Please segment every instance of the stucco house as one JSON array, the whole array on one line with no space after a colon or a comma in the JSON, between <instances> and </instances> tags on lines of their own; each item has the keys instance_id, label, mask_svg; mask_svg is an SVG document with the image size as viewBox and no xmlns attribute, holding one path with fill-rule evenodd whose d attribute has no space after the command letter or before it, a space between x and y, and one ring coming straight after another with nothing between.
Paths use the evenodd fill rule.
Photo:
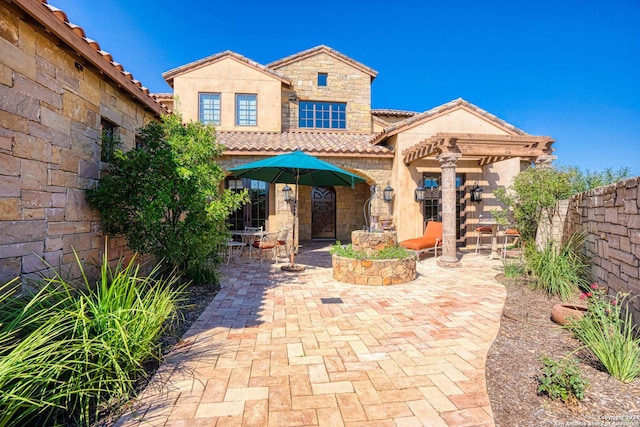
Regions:
<instances>
[{"instance_id":1,"label":"stucco house","mask_svg":"<svg viewBox=\"0 0 640 427\"><path fill-rule=\"evenodd\" d=\"M26 277L39 274L45 267L42 260L73 277L78 277L74 251L86 266L100 258L105 242L99 226L99 217L86 204L84 191L97 184L100 172L106 165L101 160L100 136L103 129L119 137L125 150L135 147L137 129L167 112L148 90L118 63L93 40L87 38L83 28L70 23L65 13L41 0L14 0L0 2L0 285L18 276ZM125 239L109 239L109 255L113 260L127 252Z\"/></svg>"},{"instance_id":2,"label":"stucco house","mask_svg":"<svg viewBox=\"0 0 640 427\"><path fill-rule=\"evenodd\" d=\"M420 113L371 108L371 84L378 74L375 70L327 46L318 46L263 65L230 50L166 71L163 76L175 92L158 96L167 106L181 112L185 121L201 121L216 126L218 141L227 147L221 165L227 169L262 158L300 149L365 178L368 182L352 187L301 187L299 197L299 240L332 239L349 241L352 230L393 224L399 240L420 236L428 219L443 221L444 253L440 263L450 265L457 263L456 247L476 244L474 231L480 214L497 207L491 190L509 184L515 175L533 162L551 162L553 139L546 136L532 136L461 98ZM232 228L261 225L272 232L292 223L292 207L283 200L282 185L236 179L230 174L225 181L226 189L248 188L253 202L230 218ZM470 202L470 190L476 183L483 188L483 200L479 204ZM426 188L427 200L416 202L414 193L418 185ZM393 199L388 203L382 199L383 188L393 188ZM368 216L363 215L365 202L374 196Z\"/></svg>"}]
</instances>

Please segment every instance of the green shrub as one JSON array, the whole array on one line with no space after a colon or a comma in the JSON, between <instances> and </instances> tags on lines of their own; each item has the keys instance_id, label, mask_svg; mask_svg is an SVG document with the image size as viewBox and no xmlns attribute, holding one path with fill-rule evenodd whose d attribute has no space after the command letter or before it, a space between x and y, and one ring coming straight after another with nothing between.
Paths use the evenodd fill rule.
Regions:
<instances>
[{"instance_id":1,"label":"green shrub","mask_svg":"<svg viewBox=\"0 0 640 427\"><path fill-rule=\"evenodd\" d=\"M557 361L547 356L543 356L541 360L543 364L543 373L538 379L539 384L538 393L546 394L553 399L560 399L566 403L572 403L576 400L583 400L585 396L584 394L589 384L587 380L582 377L580 370L575 359L565 358Z\"/></svg>"},{"instance_id":2,"label":"green shrub","mask_svg":"<svg viewBox=\"0 0 640 427\"><path fill-rule=\"evenodd\" d=\"M525 273L525 267L521 261L515 260L509 260L505 259L503 262L503 270L505 278L515 278L522 277Z\"/></svg>"},{"instance_id":3,"label":"green shrub","mask_svg":"<svg viewBox=\"0 0 640 427\"><path fill-rule=\"evenodd\" d=\"M550 240L540 252L531 245L527 246L525 253L527 268L533 273L535 280L534 285L552 295L558 296L564 301L570 299L579 289L588 285L588 266L580 251L584 241L584 234L575 232L561 248L557 242Z\"/></svg>"},{"instance_id":4,"label":"green shrub","mask_svg":"<svg viewBox=\"0 0 640 427\"><path fill-rule=\"evenodd\" d=\"M544 219L551 220L556 211L557 201L569 198L571 192L570 173L556 168L536 166L525 170L516 175L513 183L508 189L500 188L494 192L496 198L506 209L502 211L498 210L493 212L497 219L504 224L508 224L517 228L525 242L534 242L539 223Z\"/></svg>"},{"instance_id":5,"label":"green shrub","mask_svg":"<svg viewBox=\"0 0 640 427\"><path fill-rule=\"evenodd\" d=\"M168 271L174 270L198 280L211 276L207 265L212 254L225 244L228 237L226 221L229 215L249 200L246 192L220 191L220 185L225 175L223 169L215 162L222 154L224 147L216 142L214 128L197 122L183 124L180 115L166 115L161 122L153 121L139 130L141 147L125 152L115 149L106 174L102 176L96 188L87 190L86 195L89 205L99 211L103 230L107 233L126 236L130 248L139 253L149 253L155 255L165 263Z\"/></svg>"},{"instance_id":6,"label":"green shrub","mask_svg":"<svg viewBox=\"0 0 640 427\"><path fill-rule=\"evenodd\" d=\"M371 255L362 250L355 250L351 244L348 244L344 246L338 240L330 249L330 253L341 257L357 259L361 260L366 259L376 259L380 260L385 259L404 259L413 256L413 253L402 247L398 246L387 247Z\"/></svg>"},{"instance_id":7,"label":"green shrub","mask_svg":"<svg viewBox=\"0 0 640 427\"><path fill-rule=\"evenodd\" d=\"M604 288L592 283L590 291L583 295L588 299L588 309L586 314L580 319L569 324L575 335L600 361L608 373L615 378L624 383L630 382L640 375L640 342L629 308L629 302L628 295L619 293L614 297L607 297Z\"/></svg>"},{"instance_id":8,"label":"green shrub","mask_svg":"<svg viewBox=\"0 0 640 427\"><path fill-rule=\"evenodd\" d=\"M100 277L96 283L89 282L78 259L84 280L79 285L71 283L59 276L39 282L40 291L28 297L16 297L7 293L0 300L0 425L39 425L70 424L89 425L106 403L125 399L133 393L135 382L146 375L145 364L160 357L159 337L175 316L182 288L174 286L177 278L156 279L151 276L141 277L137 266L132 259L126 266L120 263L114 268L110 268L105 254L101 267Z\"/></svg>"}]
</instances>

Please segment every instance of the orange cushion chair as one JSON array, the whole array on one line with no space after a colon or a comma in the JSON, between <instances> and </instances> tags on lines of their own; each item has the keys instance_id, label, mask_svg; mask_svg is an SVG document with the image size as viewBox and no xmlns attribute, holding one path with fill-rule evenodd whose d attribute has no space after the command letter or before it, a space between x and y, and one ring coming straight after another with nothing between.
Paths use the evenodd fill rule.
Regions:
<instances>
[{"instance_id":1,"label":"orange cushion chair","mask_svg":"<svg viewBox=\"0 0 640 427\"><path fill-rule=\"evenodd\" d=\"M435 252L435 256L437 256L437 248L442 246L442 222L430 221L427 224L424 235L421 237L405 240L400 242L399 245L407 249L408 249L420 252L434 250Z\"/></svg>"}]
</instances>

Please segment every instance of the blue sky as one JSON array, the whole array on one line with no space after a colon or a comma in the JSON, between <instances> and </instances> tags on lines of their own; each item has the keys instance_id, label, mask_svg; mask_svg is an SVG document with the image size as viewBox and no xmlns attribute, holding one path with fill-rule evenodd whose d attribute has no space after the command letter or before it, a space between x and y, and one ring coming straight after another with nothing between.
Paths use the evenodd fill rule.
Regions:
<instances>
[{"instance_id":1,"label":"blue sky","mask_svg":"<svg viewBox=\"0 0 640 427\"><path fill-rule=\"evenodd\" d=\"M633 175L640 174L640 0L565 1L561 0L482 1L326 0L322 2L212 1L126 0L49 0L50 4L64 10L72 22L83 27L89 37L94 39L152 92L171 92L161 75L165 71L222 51L231 50L264 64L315 46L324 44L378 71L372 86L372 107L423 111L460 97L531 134L554 136L558 165L570 165L595 171L611 168L629 167Z\"/></svg>"}]
</instances>

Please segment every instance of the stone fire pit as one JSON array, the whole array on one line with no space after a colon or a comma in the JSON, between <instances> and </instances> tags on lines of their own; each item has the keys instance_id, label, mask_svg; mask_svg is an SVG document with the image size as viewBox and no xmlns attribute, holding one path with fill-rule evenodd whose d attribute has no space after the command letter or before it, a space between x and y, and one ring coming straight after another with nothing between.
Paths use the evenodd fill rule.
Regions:
<instances>
[{"instance_id":1,"label":"stone fire pit","mask_svg":"<svg viewBox=\"0 0 640 427\"><path fill-rule=\"evenodd\" d=\"M410 282L417 277L415 256L402 259L357 259L338 256L333 253L332 263L333 278L342 282L354 284L376 286L383 286L399 284ZM397 246L397 237L395 232L369 232L357 230L352 232L352 246L354 250L360 250L369 254L373 254L385 248Z\"/></svg>"}]
</instances>

